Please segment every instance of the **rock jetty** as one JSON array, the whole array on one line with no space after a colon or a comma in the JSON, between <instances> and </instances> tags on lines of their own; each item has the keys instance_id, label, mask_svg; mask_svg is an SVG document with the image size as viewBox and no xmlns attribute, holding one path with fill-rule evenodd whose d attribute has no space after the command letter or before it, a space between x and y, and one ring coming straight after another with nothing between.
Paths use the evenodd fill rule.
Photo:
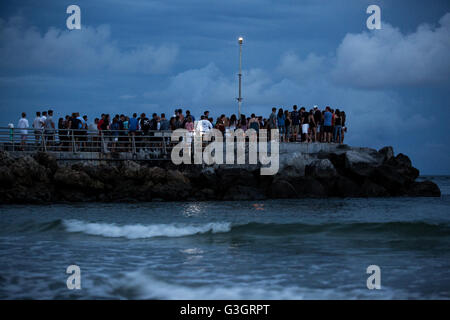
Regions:
<instances>
[{"instance_id":1,"label":"rock jetty","mask_svg":"<svg viewBox=\"0 0 450 320\"><path fill-rule=\"evenodd\" d=\"M169 161L156 163L149 161L145 162L121 161L98 163L81 162L69 163L60 163L50 154L41 152L30 156L13 156L5 151L0 151L0 204L25 203L89 202L184 201L223 200L257 200L287 198L366 197L440 197L440 191L437 185L430 181L418 182L419 170L413 167L410 158L402 153L395 155L392 147L385 147L380 150L350 147L343 145L325 151L320 149L308 153L280 151L280 168L275 176L262 176L258 167L247 165L216 165L212 166L200 165L188 165L175 166Z\"/></svg>"}]
</instances>

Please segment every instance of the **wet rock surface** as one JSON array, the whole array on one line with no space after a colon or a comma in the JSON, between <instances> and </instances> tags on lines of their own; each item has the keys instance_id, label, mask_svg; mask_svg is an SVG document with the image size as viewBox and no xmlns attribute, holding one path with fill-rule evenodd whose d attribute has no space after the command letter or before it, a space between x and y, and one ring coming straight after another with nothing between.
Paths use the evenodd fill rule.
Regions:
<instances>
[{"instance_id":1,"label":"wet rock surface","mask_svg":"<svg viewBox=\"0 0 450 320\"><path fill-rule=\"evenodd\" d=\"M92 165L86 164L60 165L51 155L43 153L13 158L6 152L0 151L0 203L41 203L94 201L113 202L162 201L248 200L287 198L360 197L389 197L393 196L428 197L440 197L440 191L437 185L430 181L417 182L419 171L413 167L410 159L404 154L394 155L393 147L385 147L378 151L372 149L343 147L337 152L323 152L293 157L273 176L262 176L258 167L184 165L176 166L169 162L156 166L150 162L119 161L108 164Z\"/></svg>"}]
</instances>

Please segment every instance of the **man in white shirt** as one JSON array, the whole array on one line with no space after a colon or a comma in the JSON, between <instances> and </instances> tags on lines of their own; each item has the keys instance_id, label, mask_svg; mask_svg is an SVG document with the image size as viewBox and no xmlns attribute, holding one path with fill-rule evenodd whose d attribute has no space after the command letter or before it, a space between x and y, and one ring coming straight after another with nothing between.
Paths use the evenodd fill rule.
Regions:
<instances>
[{"instance_id":1,"label":"man in white shirt","mask_svg":"<svg viewBox=\"0 0 450 320\"><path fill-rule=\"evenodd\" d=\"M53 111L49 109L48 114L44 124L45 134L46 140L51 144L54 140L55 128L55 124L53 120Z\"/></svg>"},{"instance_id":2,"label":"man in white shirt","mask_svg":"<svg viewBox=\"0 0 450 320\"><path fill-rule=\"evenodd\" d=\"M47 118L47 111L43 111L42 114L41 120L42 124L42 129L44 126L45 122Z\"/></svg>"},{"instance_id":3,"label":"man in white shirt","mask_svg":"<svg viewBox=\"0 0 450 320\"><path fill-rule=\"evenodd\" d=\"M195 128L196 134L200 135L201 136L206 133L210 131L213 127L210 121L203 115L202 115L200 120L196 123Z\"/></svg>"},{"instance_id":4,"label":"man in white shirt","mask_svg":"<svg viewBox=\"0 0 450 320\"><path fill-rule=\"evenodd\" d=\"M43 124L41 121L41 114L38 110L38 112L36 112L36 117L34 120L32 125L34 129L35 141L36 145L39 145L40 140L42 133L41 128L42 130Z\"/></svg>"},{"instance_id":5,"label":"man in white shirt","mask_svg":"<svg viewBox=\"0 0 450 320\"><path fill-rule=\"evenodd\" d=\"M22 113L22 117L19 121L18 124L18 128L22 130L20 130L21 136L21 140L22 150L23 152L25 144L27 137L28 132L27 128L29 128L29 123L27 119L26 118L26 113L24 112Z\"/></svg>"},{"instance_id":6,"label":"man in white shirt","mask_svg":"<svg viewBox=\"0 0 450 320\"><path fill-rule=\"evenodd\" d=\"M213 127L211 123L206 116L203 116L201 121L202 131L204 133L208 132L213 129Z\"/></svg>"}]
</instances>

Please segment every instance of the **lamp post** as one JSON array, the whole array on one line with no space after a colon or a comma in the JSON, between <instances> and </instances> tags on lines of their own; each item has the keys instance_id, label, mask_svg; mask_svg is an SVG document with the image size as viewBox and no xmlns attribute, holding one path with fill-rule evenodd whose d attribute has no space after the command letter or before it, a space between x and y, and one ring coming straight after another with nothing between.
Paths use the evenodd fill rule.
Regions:
<instances>
[{"instance_id":1,"label":"lamp post","mask_svg":"<svg viewBox=\"0 0 450 320\"><path fill-rule=\"evenodd\" d=\"M238 39L239 47L239 72L238 76L239 80L239 95L237 99L238 101L238 119L240 119L241 115L241 107L243 98L242 97L242 88L241 90L242 82L242 51L243 37L239 37Z\"/></svg>"}]
</instances>

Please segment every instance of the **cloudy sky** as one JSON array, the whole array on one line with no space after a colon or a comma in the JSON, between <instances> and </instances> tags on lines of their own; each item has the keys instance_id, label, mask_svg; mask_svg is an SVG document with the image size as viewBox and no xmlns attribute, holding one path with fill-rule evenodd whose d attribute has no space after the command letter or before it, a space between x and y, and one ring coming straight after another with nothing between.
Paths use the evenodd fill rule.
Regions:
<instances>
[{"instance_id":1,"label":"cloudy sky","mask_svg":"<svg viewBox=\"0 0 450 320\"><path fill-rule=\"evenodd\" d=\"M5 126L10 122L17 123L21 111L26 111L32 120L35 111L53 108L58 118L75 110L92 118L101 113L165 112L172 115L175 106L190 110L197 115L208 108L215 118L222 113L237 113L237 102L238 36L244 36L243 114L255 113L267 116L273 106L290 107L294 104L308 107L329 105L346 111L349 126L346 144L379 148L391 144L397 152L407 153L423 174L450 174L450 1L378 0L305 0L159 0L128 0L20 1L2 0L0 7L0 126ZM76 3L81 9L81 30L68 30L66 26L66 7ZM382 30L368 30L366 8L373 3L381 7Z\"/></svg>"}]
</instances>

